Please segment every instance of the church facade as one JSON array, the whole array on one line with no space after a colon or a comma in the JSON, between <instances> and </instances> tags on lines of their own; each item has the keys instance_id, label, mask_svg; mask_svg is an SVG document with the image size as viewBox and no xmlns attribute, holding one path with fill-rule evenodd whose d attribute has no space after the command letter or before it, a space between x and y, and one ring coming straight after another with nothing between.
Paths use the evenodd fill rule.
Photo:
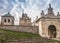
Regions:
<instances>
[{"instance_id":1,"label":"church facade","mask_svg":"<svg viewBox=\"0 0 60 43\"><path fill-rule=\"evenodd\" d=\"M60 37L60 15L58 11L57 16L54 14L53 9L51 6L51 4L49 4L48 13L46 15L43 10L41 13L41 18L38 18L35 23L35 25L39 26L39 33L42 37L55 38L59 39Z\"/></svg>"}]
</instances>

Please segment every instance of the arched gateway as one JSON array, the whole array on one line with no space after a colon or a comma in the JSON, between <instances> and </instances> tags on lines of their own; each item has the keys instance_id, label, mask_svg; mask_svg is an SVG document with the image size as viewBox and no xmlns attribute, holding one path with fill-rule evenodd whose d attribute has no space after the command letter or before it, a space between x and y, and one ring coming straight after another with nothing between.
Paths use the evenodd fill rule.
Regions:
<instances>
[{"instance_id":1,"label":"arched gateway","mask_svg":"<svg viewBox=\"0 0 60 43\"><path fill-rule=\"evenodd\" d=\"M48 34L50 38L56 38L56 33L57 35L56 31L56 27L54 25L50 25L48 28Z\"/></svg>"},{"instance_id":2,"label":"arched gateway","mask_svg":"<svg viewBox=\"0 0 60 43\"><path fill-rule=\"evenodd\" d=\"M35 24L37 26L39 26L39 33L42 37L53 38L59 39L60 35L60 13L58 12L56 16L55 14L52 7L51 8L51 4L49 4L48 11L45 15L44 11L41 12L41 17L35 20L36 21Z\"/></svg>"}]
</instances>

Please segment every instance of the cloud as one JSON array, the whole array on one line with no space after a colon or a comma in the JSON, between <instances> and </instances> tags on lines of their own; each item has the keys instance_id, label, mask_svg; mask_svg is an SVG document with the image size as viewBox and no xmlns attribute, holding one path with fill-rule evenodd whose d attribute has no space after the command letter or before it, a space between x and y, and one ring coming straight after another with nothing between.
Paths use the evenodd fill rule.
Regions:
<instances>
[{"instance_id":1,"label":"cloud","mask_svg":"<svg viewBox=\"0 0 60 43\"><path fill-rule=\"evenodd\" d=\"M16 18L17 18L21 17L21 13L24 12L28 14L28 15L32 20L32 22L35 20L36 16L40 17L40 14L41 10L46 10L46 6L47 7L49 3L51 3L52 0L25 0L25 3L21 3L18 1L17 0L17 5L16 3L11 11L14 12L15 11L16 16L15 14ZM17 22L19 20L18 18Z\"/></svg>"},{"instance_id":2,"label":"cloud","mask_svg":"<svg viewBox=\"0 0 60 43\"><path fill-rule=\"evenodd\" d=\"M35 20L36 16L40 17L41 10L44 10L46 14L49 3L51 3L53 8L54 8L54 10L55 12L60 11L59 8L60 10L59 2L60 4L60 1L58 0L0 0L0 13L1 15L6 13L10 11L12 12L10 12L12 16L13 15L15 18L15 24L18 24L19 23L19 19L22 15L22 12L24 12L28 14L28 15L32 20L32 22Z\"/></svg>"},{"instance_id":3,"label":"cloud","mask_svg":"<svg viewBox=\"0 0 60 43\"><path fill-rule=\"evenodd\" d=\"M17 0L18 3L14 5L14 6L11 11L11 14L14 14L15 13L14 17L15 15L17 19L18 18L17 22L19 19L20 16L21 18L21 13L23 12L27 13L30 18L32 18L33 21L37 15L38 14L39 15L40 14L40 10L38 8L36 1L34 0L33 1L31 0L27 1L29 0L26 0L26 3L25 4L21 3L20 4ZM35 3L34 4L34 2L35 2Z\"/></svg>"}]
</instances>

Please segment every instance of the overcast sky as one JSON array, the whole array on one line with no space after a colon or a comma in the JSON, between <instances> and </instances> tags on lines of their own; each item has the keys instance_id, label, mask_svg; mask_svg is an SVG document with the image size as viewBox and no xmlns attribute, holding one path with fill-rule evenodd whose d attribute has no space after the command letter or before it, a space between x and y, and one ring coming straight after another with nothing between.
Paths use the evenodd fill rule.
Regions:
<instances>
[{"instance_id":1,"label":"overcast sky","mask_svg":"<svg viewBox=\"0 0 60 43\"><path fill-rule=\"evenodd\" d=\"M10 12L11 15L15 17L15 24L18 24L20 22L18 21L21 16L22 16L22 12L29 14L28 15L32 20L33 22L34 20L36 17L36 16L40 17L41 10L44 10L45 14L47 13L47 10L49 6L49 3L51 3L51 4L54 9L55 14L57 14L58 10L60 13L60 0L0 0L0 16L4 15L9 12Z\"/></svg>"}]
</instances>

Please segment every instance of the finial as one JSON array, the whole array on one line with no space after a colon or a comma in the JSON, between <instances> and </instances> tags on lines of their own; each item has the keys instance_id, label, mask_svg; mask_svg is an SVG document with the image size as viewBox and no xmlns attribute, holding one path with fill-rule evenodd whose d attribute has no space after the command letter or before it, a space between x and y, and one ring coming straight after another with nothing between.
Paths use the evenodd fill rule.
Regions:
<instances>
[{"instance_id":1,"label":"finial","mask_svg":"<svg viewBox=\"0 0 60 43\"><path fill-rule=\"evenodd\" d=\"M38 16L35 17L38 18Z\"/></svg>"},{"instance_id":2,"label":"finial","mask_svg":"<svg viewBox=\"0 0 60 43\"><path fill-rule=\"evenodd\" d=\"M60 16L59 12L57 12L57 16Z\"/></svg>"},{"instance_id":3,"label":"finial","mask_svg":"<svg viewBox=\"0 0 60 43\"><path fill-rule=\"evenodd\" d=\"M9 15L11 11L9 9L8 13Z\"/></svg>"},{"instance_id":4,"label":"finial","mask_svg":"<svg viewBox=\"0 0 60 43\"><path fill-rule=\"evenodd\" d=\"M24 14L24 12L21 13Z\"/></svg>"},{"instance_id":5,"label":"finial","mask_svg":"<svg viewBox=\"0 0 60 43\"><path fill-rule=\"evenodd\" d=\"M9 15L10 15L10 12L6 13Z\"/></svg>"},{"instance_id":6,"label":"finial","mask_svg":"<svg viewBox=\"0 0 60 43\"><path fill-rule=\"evenodd\" d=\"M22 13L22 17L27 17L27 14L26 13Z\"/></svg>"},{"instance_id":7,"label":"finial","mask_svg":"<svg viewBox=\"0 0 60 43\"><path fill-rule=\"evenodd\" d=\"M10 14L9 11L8 14Z\"/></svg>"},{"instance_id":8,"label":"finial","mask_svg":"<svg viewBox=\"0 0 60 43\"><path fill-rule=\"evenodd\" d=\"M24 13L22 11L22 17L24 17Z\"/></svg>"},{"instance_id":9,"label":"finial","mask_svg":"<svg viewBox=\"0 0 60 43\"><path fill-rule=\"evenodd\" d=\"M49 7L51 7L51 4L49 4Z\"/></svg>"},{"instance_id":10,"label":"finial","mask_svg":"<svg viewBox=\"0 0 60 43\"><path fill-rule=\"evenodd\" d=\"M43 13L44 13L43 9L42 12Z\"/></svg>"},{"instance_id":11,"label":"finial","mask_svg":"<svg viewBox=\"0 0 60 43\"><path fill-rule=\"evenodd\" d=\"M42 9L41 14L44 14L44 11Z\"/></svg>"},{"instance_id":12,"label":"finial","mask_svg":"<svg viewBox=\"0 0 60 43\"><path fill-rule=\"evenodd\" d=\"M58 14L60 13L58 12L57 12Z\"/></svg>"}]
</instances>

